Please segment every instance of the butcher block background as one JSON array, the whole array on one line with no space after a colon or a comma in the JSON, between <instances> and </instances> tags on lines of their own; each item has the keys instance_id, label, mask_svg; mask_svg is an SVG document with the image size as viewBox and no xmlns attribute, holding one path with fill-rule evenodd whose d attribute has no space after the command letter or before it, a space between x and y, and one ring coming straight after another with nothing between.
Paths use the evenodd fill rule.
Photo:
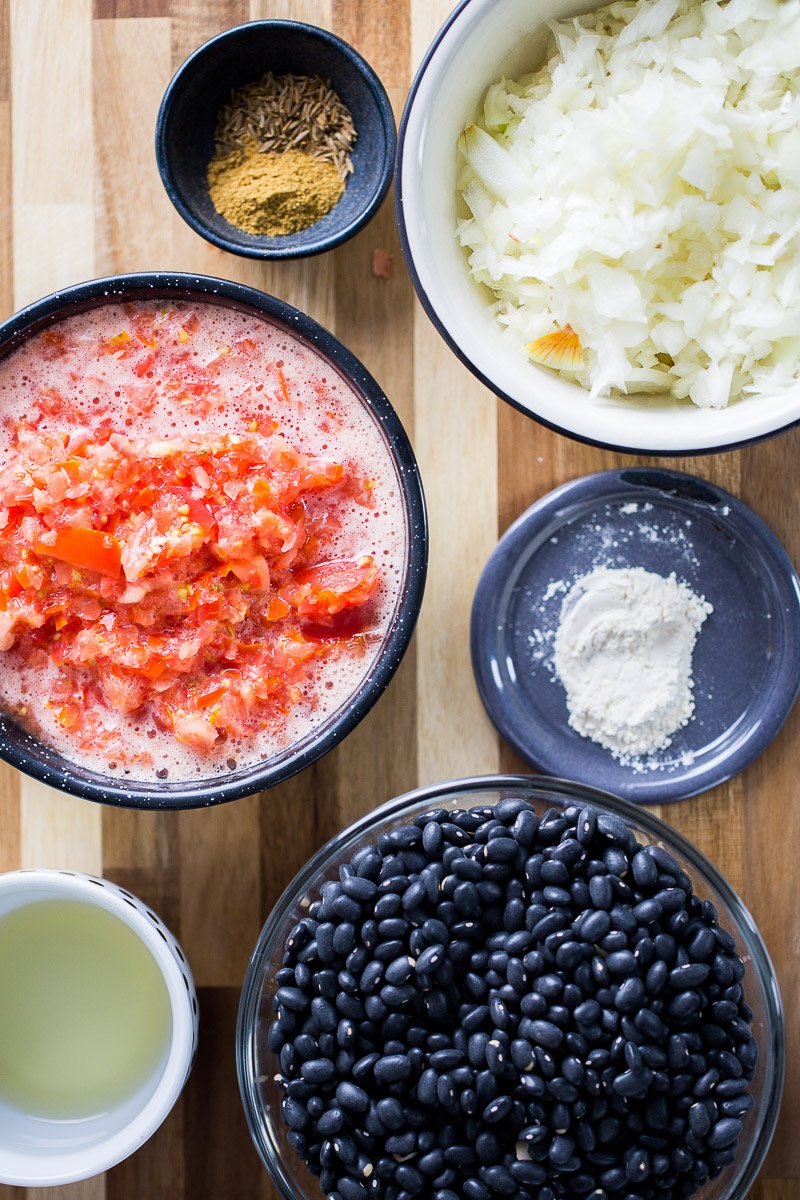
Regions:
<instances>
[{"instance_id":1,"label":"butcher block background","mask_svg":"<svg viewBox=\"0 0 800 1200\"><path fill-rule=\"evenodd\" d=\"M153 153L154 121L161 96L174 70L203 40L235 24L265 17L295 18L332 29L362 52L381 76L399 116L416 65L451 6L446 0L0 0L0 316L61 286L111 273L168 268L228 277L265 290L299 307L327 327L365 362L392 400L413 440L427 492L431 527L429 583L417 633L399 673L372 713L337 751L281 788L219 808L178 814L121 812L62 796L0 764L0 869L62 866L105 875L142 896L181 938L197 979L201 1011L201 1043L195 1070L171 1116L142 1151L101 1178L49 1191L63 1200L260 1200L273 1192L248 1137L235 1080L234 1033L239 992L249 954L270 908L297 869L325 840L370 808L416 786L476 772L525 769L489 724L476 693L468 655L468 618L476 580L500 533L533 501L569 478L635 461L573 443L534 424L493 397L453 357L418 306L400 254L391 198L364 232L346 245L317 259L264 265L231 256L206 244L181 221L162 191ZM798 1025L800 926L796 864L800 839L800 712L795 712L772 747L739 778L699 798L666 808L661 814L704 850L738 889L760 926L777 968L788 1014L789 1076L779 1131L755 1194L762 1200L800 1198L800 1031ZM800 519L797 508L800 432L738 453L674 462L739 494L770 524L800 563ZM394 255L390 279L372 275L372 252L378 248ZM22 1192L0 1185L0 1200L11 1200Z\"/></svg>"}]
</instances>

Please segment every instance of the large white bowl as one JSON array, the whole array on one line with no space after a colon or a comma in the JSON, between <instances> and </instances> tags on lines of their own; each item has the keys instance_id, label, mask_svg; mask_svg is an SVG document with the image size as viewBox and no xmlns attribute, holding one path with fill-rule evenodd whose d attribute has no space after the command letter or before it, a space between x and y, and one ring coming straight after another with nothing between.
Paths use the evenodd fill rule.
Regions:
<instances>
[{"instance_id":1,"label":"large white bowl","mask_svg":"<svg viewBox=\"0 0 800 1200\"><path fill-rule=\"evenodd\" d=\"M573 0L464 0L438 33L417 74L401 121L396 179L397 212L404 252L420 301L451 348L486 385L511 404L560 432L601 446L641 453L680 454L728 449L766 437L800 421L800 382L790 395L749 397L720 410L701 410L689 402L666 402L654 398L590 400L587 392L533 364L506 342L488 308L487 296L469 275L465 253L456 240L456 145L459 134L478 115L487 87L504 76L512 78L538 67L543 61L548 32L544 21L590 11L595 6Z\"/></svg>"}]
</instances>

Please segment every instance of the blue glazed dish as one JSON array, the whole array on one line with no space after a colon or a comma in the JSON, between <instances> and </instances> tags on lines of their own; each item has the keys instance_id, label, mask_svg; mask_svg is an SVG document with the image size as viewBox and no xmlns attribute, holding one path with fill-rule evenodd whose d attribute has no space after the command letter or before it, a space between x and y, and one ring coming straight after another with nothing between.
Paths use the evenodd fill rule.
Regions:
<instances>
[{"instance_id":1,"label":"blue glazed dish","mask_svg":"<svg viewBox=\"0 0 800 1200\"><path fill-rule=\"evenodd\" d=\"M223 305L261 317L309 347L349 384L379 429L396 473L405 508L406 534L405 561L397 607L374 662L352 698L304 738L269 759L229 773L190 781L129 781L92 771L64 757L0 712L0 758L39 781L79 797L122 807L149 809L179 809L206 806L240 798L276 785L318 760L346 737L369 711L390 682L408 646L420 610L427 571L428 536L425 503L419 471L408 437L393 407L373 377L333 335L297 309L269 295L231 281L182 273L152 272L93 280L58 291L19 311L0 326L0 360L34 335L63 319L109 303L148 300L182 300Z\"/></svg>"},{"instance_id":2,"label":"blue glazed dish","mask_svg":"<svg viewBox=\"0 0 800 1200\"><path fill-rule=\"evenodd\" d=\"M384 199L391 183L397 134L390 102L380 79L366 61L349 44L322 28L290 20L265 20L234 27L200 46L179 68L164 94L157 118L155 140L157 164L168 196L184 220L203 238L226 251L248 257L268 259L306 257L329 250L351 238L371 219ZM354 169L341 199L320 221L298 233L273 237L250 234L228 223L215 209L208 190L207 169L212 153L218 113L234 89L261 78L268 72L318 75L328 80L350 112L358 135L352 155Z\"/></svg>"},{"instance_id":3,"label":"blue glazed dish","mask_svg":"<svg viewBox=\"0 0 800 1200\"><path fill-rule=\"evenodd\" d=\"M661 469L631 468L585 476L551 492L527 510L505 534L486 565L474 598L471 629L472 662L481 698L499 732L525 760L544 772L563 775L608 790L636 803L666 803L698 794L734 776L765 750L777 734L800 692L800 579L780 542L766 524L738 498L697 477ZM671 746L644 763L626 765L569 726L565 691L552 666L552 649L564 596L575 579L597 567L640 567L664 576L673 573L713 604L713 610L699 633L693 659L695 714L686 726L674 733Z\"/></svg>"}]
</instances>

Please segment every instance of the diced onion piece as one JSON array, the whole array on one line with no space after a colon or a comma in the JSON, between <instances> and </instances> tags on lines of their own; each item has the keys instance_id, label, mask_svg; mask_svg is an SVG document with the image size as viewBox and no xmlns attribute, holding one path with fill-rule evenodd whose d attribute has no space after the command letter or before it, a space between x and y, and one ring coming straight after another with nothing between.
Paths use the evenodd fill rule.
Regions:
<instances>
[{"instance_id":1,"label":"diced onion piece","mask_svg":"<svg viewBox=\"0 0 800 1200\"><path fill-rule=\"evenodd\" d=\"M529 186L529 180L511 155L488 133L473 123L463 132L462 139L465 154L478 179L496 196L502 196L506 193L517 194L524 193Z\"/></svg>"},{"instance_id":2,"label":"diced onion piece","mask_svg":"<svg viewBox=\"0 0 800 1200\"><path fill-rule=\"evenodd\" d=\"M562 328L536 339L528 345L528 352L533 361L545 366L559 370L577 370L583 363L583 356L579 337L568 323Z\"/></svg>"}]
</instances>

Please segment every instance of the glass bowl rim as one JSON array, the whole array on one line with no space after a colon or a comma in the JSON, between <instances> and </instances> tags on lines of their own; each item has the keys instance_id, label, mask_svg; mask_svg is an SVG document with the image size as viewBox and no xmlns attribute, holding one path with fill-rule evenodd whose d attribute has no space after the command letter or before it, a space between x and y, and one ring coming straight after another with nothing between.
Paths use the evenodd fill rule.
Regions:
<instances>
[{"instance_id":1,"label":"glass bowl rim","mask_svg":"<svg viewBox=\"0 0 800 1200\"><path fill-rule=\"evenodd\" d=\"M256 1096L257 1081L251 1067L263 978L263 965L291 906L311 886L324 879L326 871L361 836L390 817L421 808L441 798L463 796L466 804L470 794L494 790L539 791L565 801L580 799L604 807L680 853L702 880L716 891L735 919L736 933L744 943L764 995L765 1011L765 1044L759 1046L760 1055L766 1062L763 1111L753 1110L758 1121L751 1150L720 1200L744 1200L761 1168L773 1138L781 1106L786 1067L785 1023L781 995L772 960L752 915L725 876L685 836L647 810L604 791L563 778L539 775L497 773L486 775L474 775L416 788L377 806L328 840L303 866L280 895L264 923L249 962L242 987L236 1030L236 1067L241 1098L251 1139L272 1181L285 1200L308 1200L293 1187L269 1139L265 1135Z\"/></svg>"}]
</instances>

